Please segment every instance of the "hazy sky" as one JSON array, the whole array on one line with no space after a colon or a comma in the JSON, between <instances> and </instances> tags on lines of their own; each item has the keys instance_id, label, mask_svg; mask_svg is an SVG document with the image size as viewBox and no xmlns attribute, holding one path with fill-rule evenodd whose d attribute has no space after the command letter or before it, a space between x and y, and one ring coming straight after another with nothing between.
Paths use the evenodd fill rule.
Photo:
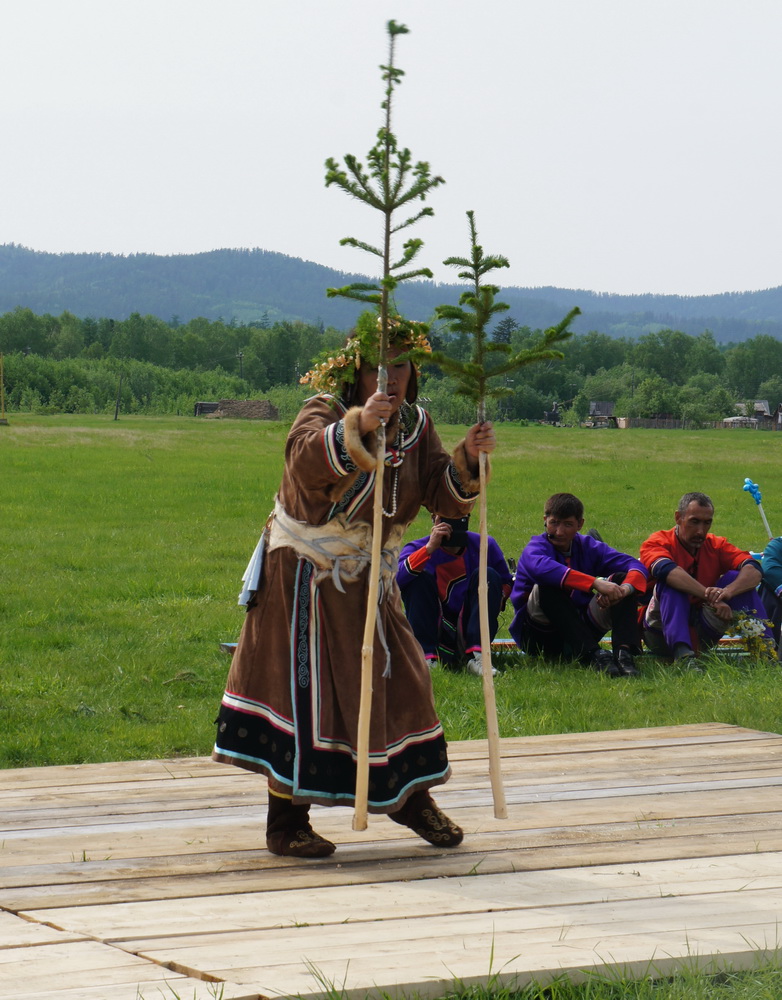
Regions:
<instances>
[{"instance_id":1,"label":"hazy sky","mask_svg":"<svg viewBox=\"0 0 782 1000\"><path fill-rule=\"evenodd\" d=\"M45 251L188 253L223 247L262 247L350 271L371 273L370 257L338 244L346 234L376 243L380 215L323 184L325 158L350 152L364 158L381 123L379 63L386 61L385 22L391 17L411 28L399 42L397 62L407 74L397 93L395 127L400 142L447 180L429 199L436 214L413 231L426 242L420 259L442 280L455 278L439 262L468 251L465 211L474 208L484 248L511 259L502 284L563 286L610 292L707 293L782 285L782 127L782 3L778 0L248 0L0 0L0 239Z\"/></svg>"}]
</instances>

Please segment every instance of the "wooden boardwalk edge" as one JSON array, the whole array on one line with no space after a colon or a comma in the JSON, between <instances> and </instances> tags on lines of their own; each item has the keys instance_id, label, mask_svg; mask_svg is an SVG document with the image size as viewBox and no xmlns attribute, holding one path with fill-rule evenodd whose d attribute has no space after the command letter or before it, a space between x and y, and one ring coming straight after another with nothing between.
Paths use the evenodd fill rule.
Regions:
<instances>
[{"instance_id":1,"label":"wooden boardwalk edge","mask_svg":"<svg viewBox=\"0 0 782 1000\"><path fill-rule=\"evenodd\" d=\"M264 784L257 776L197 758L0 771L0 1000L191 1000L329 996L336 985L347 996L438 997L459 984L500 987L569 978L662 976L682 967L703 971L752 967L764 961L780 961L782 894L782 736L719 723L501 740L509 820L493 819L485 740L450 745L455 778L436 793L439 804L467 830L464 844L452 852L437 851L383 817L371 817L368 831L352 832L349 809L315 810L317 828L340 845L333 858L308 863L271 857L263 846Z\"/></svg>"}]
</instances>

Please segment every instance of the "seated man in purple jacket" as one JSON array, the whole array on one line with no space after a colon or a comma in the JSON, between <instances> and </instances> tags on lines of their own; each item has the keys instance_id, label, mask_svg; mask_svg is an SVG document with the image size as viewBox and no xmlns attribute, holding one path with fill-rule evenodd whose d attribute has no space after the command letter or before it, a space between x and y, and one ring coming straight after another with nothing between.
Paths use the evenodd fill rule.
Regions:
<instances>
[{"instance_id":1,"label":"seated man in purple jacket","mask_svg":"<svg viewBox=\"0 0 782 1000\"><path fill-rule=\"evenodd\" d=\"M473 674L482 675L482 666L478 602L479 534L468 531L469 516L450 520L435 514L431 534L406 544L400 553L397 577L408 619L430 665L439 660L446 665L455 665L462 650L468 656L467 667ZM510 593L512 581L508 565L497 542L488 537L487 577L490 633L493 640L498 628L498 616Z\"/></svg>"},{"instance_id":2,"label":"seated man in purple jacket","mask_svg":"<svg viewBox=\"0 0 782 1000\"><path fill-rule=\"evenodd\" d=\"M645 592L648 572L640 561L618 551L591 536L579 533L584 523L584 504L571 493L558 493L547 499L544 510L544 533L531 538L519 558L511 600L516 613L509 631L520 647L530 653L553 657L570 656L614 677L638 675L633 655L641 651L638 618L638 599ZM599 641L610 629L613 652L600 648Z\"/></svg>"}]
</instances>

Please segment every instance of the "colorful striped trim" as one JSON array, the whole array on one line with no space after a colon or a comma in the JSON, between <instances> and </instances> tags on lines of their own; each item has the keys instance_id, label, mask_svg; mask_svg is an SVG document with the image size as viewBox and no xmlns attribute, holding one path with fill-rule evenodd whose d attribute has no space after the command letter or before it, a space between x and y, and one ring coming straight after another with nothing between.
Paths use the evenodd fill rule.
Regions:
<instances>
[{"instance_id":1,"label":"colorful striped trim","mask_svg":"<svg viewBox=\"0 0 782 1000\"><path fill-rule=\"evenodd\" d=\"M439 722L428 729L412 733L409 733L388 747L389 756L394 756L410 747L438 738L443 735L442 725ZM370 757L379 755L370 752Z\"/></svg>"},{"instance_id":2,"label":"colorful striped trim","mask_svg":"<svg viewBox=\"0 0 782 1000\"><path fill-rule=\"evenodd\" d=\"M339 421L326 427L323 432L323 443L326 461L329 466L336 475L343 477L355 472L358 467L352 459L346 447L344 438L345 432L344 420L340 419Z\"/></svg>"},{"instance_id":3,"label":"colorful striped trim","mask_svg":"<svg viewBox=\"0 0 782 1000\"><path fill-rule=\"evenodd\" d=\"M238 761L245 761L261 767L263 771L283 785L292 788L292 784L289 778L278 773L267 759L237 752L221 747L219 743L215 743L215 751L219 756Z\"/></svg>"},{"instance_id":4,"label":"colorful striped trim","mask_svg":"<svg viewBox=\"0 0 782 1000\"><path fill-rule=\"evenodd\" d=\"M362 472L337 504L335 504L329 516L331 517L338 513L344 513L349 522L373 492L375 477L375 472L369 474ZM430 421L428 414L420 406L414 406L414 419L411 423L411 427L405 431L404 445L402 450L405 454L416 449L419 445ZM340 468L346 468L348 462L351 467L351 471L355 471L356 467L347 455L347 463L342 462ZM336 467L334 462L329 459L330 466L339 474L344 474ZM387 449L386 458L392 457L392 452Z\"/></svg>"},{"instance_id":5,"label":"colorful striped trim","mask_svg":"<svg viewBox=\"0 0 782 1000\"><path fill-rule=\"evenodd\" d=\"M221 702L226 707L243 714L258 716L265 719L277 728L289 734L294 735L294 728L292 720L286 718L273 710L267 705L226 691Z\"/></svg>"},{"instance_id":6,"label":"colorful striped trim","mask_svg":"<svg viewBox=\"0 0 782 1000\"><path fill-rule=\"evenodd\" d=\"M478 494L468 493L463 487L457 470L452 462L448 467L445 473L445 481L449 491L458 502L464 504L471 504L475 499Z\"/></svg>"},{"instance_id":7,"label":"colorful striped trim","mask_svg":"<svg viewBox=\"0 0 782 1000\"><path fill-rule=\"evenodd\" d=\"M409 426L405 426L405 433L404 452L411 451L418 447L430 422L430 418L427 412L416 404L412 408L414 415L414 419Z\"/></svg>"},{"instance_id":8,"label":"colorful striped trim","mask_svg":"<svg viewBox=\"0 0 782 1000\"><path fill-rule=\"evenodd\" d=\"M374 485L375 473L368 475L362 471L355 482L346 492L339 502L332 509L330 517L337 513L345 513L349 522L356 512L364 503L367 495L371 494Z\"/></svg>"}]
</instances>

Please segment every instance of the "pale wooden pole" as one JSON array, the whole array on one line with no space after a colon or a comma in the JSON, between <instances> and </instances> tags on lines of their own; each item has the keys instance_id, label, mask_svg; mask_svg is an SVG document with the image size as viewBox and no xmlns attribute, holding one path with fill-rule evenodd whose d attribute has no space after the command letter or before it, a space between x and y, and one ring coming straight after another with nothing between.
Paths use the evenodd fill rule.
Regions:
<instances>
[{"instance_id":1,"label":"pale wooden pole","mask_svg":"<svg viewBox=\"0 0 782 1000\"><path fill-rule=\"evenodd\" d=\"M371 560L366 612L362 646L361 681L356 750L356 787L354 803L353 829L359 831L367 829L369 766L369 744L373 686L374 643L377 621L382 549L383 513L383 489L386 440L385 425L381 424L376 431L375 477L373 499L373 520ZM377 391L385 393L387 389L387 363L389 332L389 306L387 285L384 280L381 284L380 307L379 353ZM383 274L386 279L391 271L391 221L393 209L389 205L388 193L390 156L388 141L386 137L384 152L384 176L383 184L385 196L383 239ZM384 107L385 113L385 135L391 136L391 116L393 80L390 76ZM389 39L389 67L393 67L395 34L391 33Z\"/></svg>"},{"instance_id":2,"label":"pale wooden pole","mask_svg":"<svg viewBox=\"0 0 782 1000\"><path fill-rule=\"evenodd\" d=\"M491 658L491 639L488 608L488 540L486 482L486 452L479 451L480 517L479 580L478 586L480 631L482 655L482 682L486 714L490 779L494 806L494 816L499 819L507 819L507 807L502 779L498 721ZM479 424L485 420L485 408L482 402L479 408Z\"/></svg>"},{"instance_id":3,"label":"pale wooden pole","mask_svg":"<svg viewBox=\"0 0 782 1000\"><path fill-rule=\"evenodd\" d=\"M400 281L418 277L434 277L429 269L409 270L394 277L392 272L408 266L422 245L420 240L406 240L400 260L391 263L391 236L433 212L428 206L398 225L391 224L394 211L412 200L425 199L426 192L444 182L443 178L431 176L428 164L423 161L413 164L409 150L399 148L391 129L392 92L404 74L394 65L395 37L408 32L406 27L391 20L387 23L389 39L389 56L387 64L380 67L387 85L382 106L385 112L385 125L379 131L376 145L370 150L367 169L353 156L345 156L346 172L332 157L327 160L326 185L336 183L353 197L384 213L384 236L382 250L349 236L341 244L357 247L382 258L383 266L380 288L362 282L327 291L329 296L340 295L366 302L379 303L381 307L381 322L377 390L385 394L387 387L387 358L389 326L389 292ZM370 576L368 582L368 605L362 642L360 698L356 737L356 783L354 829L365 830L368 801L369 749L374 641L378 614L383 613L378 604L382 583L383 485L386 439L385 427L381 425L377 430ZM403 191L404 178L412 170L412 186Z\"/></svg>"},{"instance_id":4,"label":"pale wooden pole","mask_svg":"<svg viewBox=\"0 0 782 1000\"><path fill-rule=\"evenodd\" d=\"M373 688L374 641L376 629L382 547L383 509L383 488L385 449L385 428L382 424L376 431L376 456L373 513L372 545L367 598L367 607L362 644L361 681L356 752L356 785L352 828L358 831L367 829L369 766L369 741ZM387 372L384 364L378 370L378 390L382 381L384 385L382 392L387 386Z\"/></svg>"}]
</instances>

